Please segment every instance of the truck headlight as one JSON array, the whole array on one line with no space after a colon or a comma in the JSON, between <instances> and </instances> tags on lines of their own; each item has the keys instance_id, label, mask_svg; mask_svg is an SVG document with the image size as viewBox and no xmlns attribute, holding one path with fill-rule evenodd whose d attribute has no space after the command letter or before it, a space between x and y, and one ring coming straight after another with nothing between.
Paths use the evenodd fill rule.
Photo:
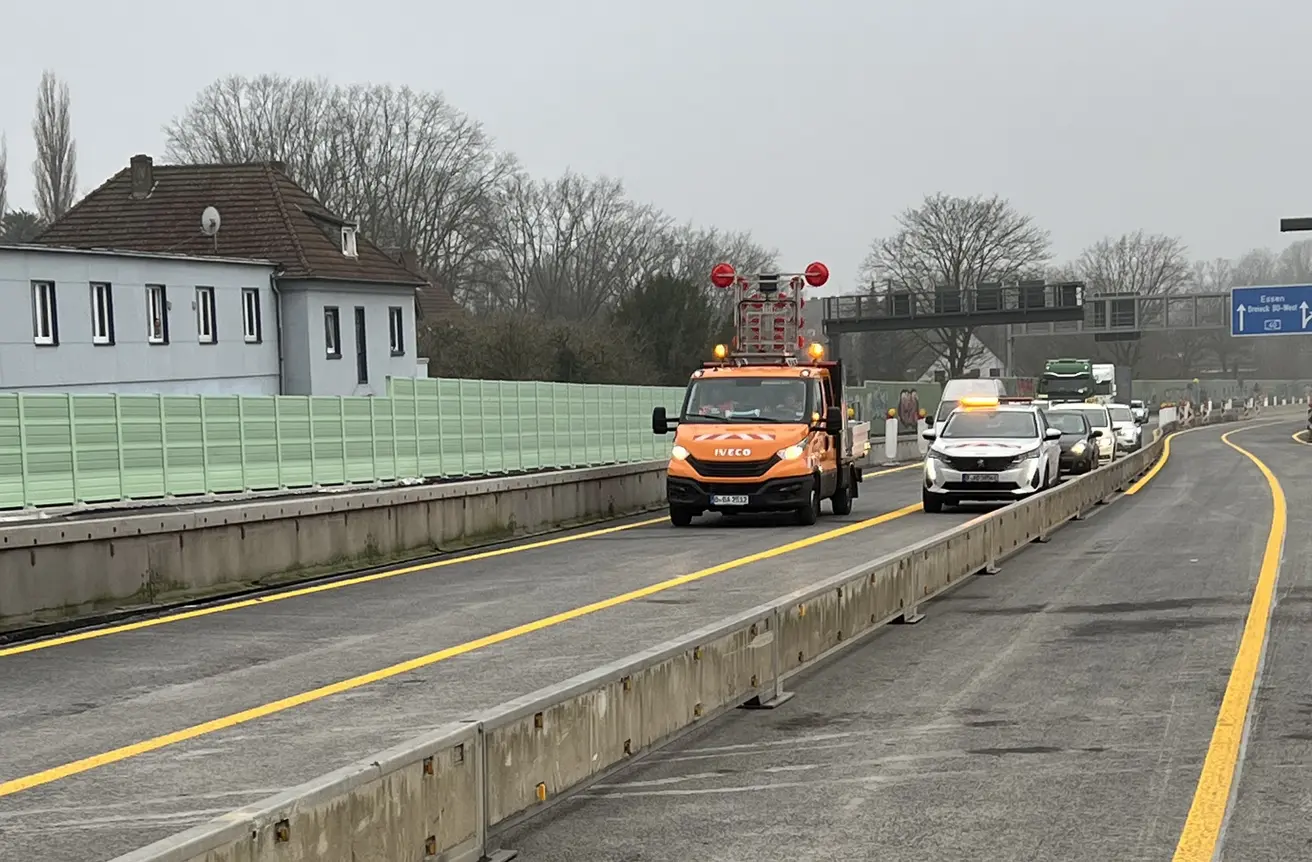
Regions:
<instances>
[{"instance_id":1,"label":"truck headlight","mask_svg":"<svg viewBox=\"0 0 1312 862\"><path fill-rule=\"evenodd\" d=\"M675 444L672 448L671 455L672 459L681 460L685 460L689 455L689 451L680 445Z\"/></svg>"},{"instance_id":2,"label":"truck headlight","mask_svg":"<svg viewBox=\"0 0 1312 862\"><path fill-rule=\"evenodd\" d=\"M794 460L800 458L805 452L806 448L803 443L799 443L780 450L777 454L781 460Z\"/></svg>"}]
</instances>

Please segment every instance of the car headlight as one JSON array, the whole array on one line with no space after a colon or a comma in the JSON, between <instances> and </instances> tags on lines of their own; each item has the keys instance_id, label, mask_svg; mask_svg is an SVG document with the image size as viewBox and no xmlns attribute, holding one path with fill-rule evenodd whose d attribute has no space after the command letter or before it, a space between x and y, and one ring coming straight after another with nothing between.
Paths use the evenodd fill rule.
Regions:
<instances>
[{"instance_id":1,"label":"car headlight","mask_svg":"<svg viewBox=\"0 0 1312 862\"><path fill-rule=\"evenodd\" d=\"M1071 446L1071 453L1077 456L1081 455L1086 451L1087 447L1084 441L1080 441Z\"/></svg>"},{"instance_id":2,"label":"car headlight","mask_svg":"<svg viewBox=\"0 0 1312 862\"><path fill-rule=\"evenodd\" d=\"M1033 460L1040 457L1041 450L1039 447L1016 456L1015 461L1019 463L1028 460Z\"/></svg>"},{"instance_id":3,"label":"car headlight","mask_svg":"<svg viewBox=\"0 0 1312 862\"><path fill-rule=\"evenodd\" d=\"M802 457L806 450L804 443L799 443L785 448L776 453L781 460L793 460Z\"/></svg>"},{"instance_id":4,"label":"car headlight","mask_svg":"<svg viewBox=\"0 0 1312 862\"><path fill-rule=\"evenodd\" d=\"M926 454L928 459L940 461L946 461L946 456L941 452L930 448Z\"/></svg>"},{"instance_id":5,"label":"car headlight","mask_svg":"<svg viewBox=\"0 0 1312 862\"><path fill-rule=\"evenodd\" d=\"M689 455L689 451L680 445L675 444L672 448L671 457L677 460L685 460Z\"/></svg>"}]
</instances>

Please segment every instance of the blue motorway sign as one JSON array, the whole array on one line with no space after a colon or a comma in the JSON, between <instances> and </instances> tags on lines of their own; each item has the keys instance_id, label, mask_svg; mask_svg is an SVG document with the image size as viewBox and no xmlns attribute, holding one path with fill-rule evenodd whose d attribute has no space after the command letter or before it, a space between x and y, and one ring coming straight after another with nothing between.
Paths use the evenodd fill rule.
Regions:
<instances>
[{"instance_id":1,"label":"blue motorway sign","mask_svg":"<svg viewBox=\"0 0 1312 862\"><path fill-rule=\"evenodd\" d=\"M1230 290L1231 335L1235 337L1312 334L1312 285L1287 285L1283 286L1267 286L1235 287Z\"/></svg>"}]
</instances>

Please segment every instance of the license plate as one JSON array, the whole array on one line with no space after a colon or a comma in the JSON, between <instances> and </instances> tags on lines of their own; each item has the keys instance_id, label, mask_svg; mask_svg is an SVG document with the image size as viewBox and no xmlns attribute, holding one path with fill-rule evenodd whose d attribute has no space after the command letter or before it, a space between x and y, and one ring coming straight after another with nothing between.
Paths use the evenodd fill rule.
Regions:
<instances>
[{"instance_id":1,"label":"license plate","mask_svg":"<svg viewBox=\"0 0 1312 862\"><path fill-rule=\"evenodd\" d=\"M716 506L744 506L748 504L750 498L746 495L715 495L711 497L711 505Z\"/></svg>"},{"instance_id":2,"label":"license plate","mask_svg":"<svg viewBox=\"0 0 1312 862\"><path fill-rule=\"evenodd\" d=\"M997 475L989 473L967 473L963 475L963 481L973 483L993 483L998 481Z\"/></svg>"}]
</instances>

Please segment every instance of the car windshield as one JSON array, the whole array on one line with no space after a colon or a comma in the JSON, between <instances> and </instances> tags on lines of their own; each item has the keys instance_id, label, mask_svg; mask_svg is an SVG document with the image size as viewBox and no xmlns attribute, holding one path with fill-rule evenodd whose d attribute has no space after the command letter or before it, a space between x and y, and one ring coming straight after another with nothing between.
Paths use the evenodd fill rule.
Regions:
<instances>
[{"instance_id":1,"label":"car windshield","mask_svg":"<svg viewBox=\"0 0 1312 862\"><path fill-rule=\"evenodd\" d=\"M1049 424L1059 429L1065 434L1087 434L1088 429L1082 416L1078 413L1071 411L1050 411L1047 415Z\"/></svg>"},{"instance_id":2,"label":"car windshield","mask_svg":"<svg viewBox=\"0 0 1312 862\"><path fill-rule=\"evenodd\" d=\"M1144 406L1143 402L1138 400L1132 400L1130 403L1130 407L1133 409L1142 409Z\"/></svg>"},{"instance_id":3,"label":"car windshield","mask_svg":"<svg viewBox=\"0 0 1312 862\"><path fill-rule=\"evenodd\" d=\"M943 438L992 438L1031 439L1037 437L1037 428L1033 414L1019 411L969 410L953 412L942 432Z\"/></svg>"},{"instance_id":4,"label":"car windshield","mask_svg":"<svg viewBox=\"0 0 1312 862\"><path fill-rule=\"evenodd\" d=\"M691 383L680 422L690 423L715 423L732 422L755 423L802 423L806 421L807 401L807 381L796 378L734 377L715 379L698 379Z\"/></svg>"},{"instance_id":5,"label":"car windshield","mask_svg":"<svg viewBox=\"0 0 1312 862\"><path fill-rule=\"evenodd\" d=\"M1113 422L1133 422L1134 418L1130 408L1126 407L1111 407L1109 410Z\"/></svg>"},{"instance_id":6,"label":"car windshield","mask_svg":"<svg viewBox=\"0 0 1312 862\"><path fill-rule=\"evenodd\" d=\"M1066 411L1083 413L1093 428L1106 428L1108 425L1108 414L1105 408L1088 407L1090 408L1064 408L1062 412Z\"/></svg>"}]
</instances>

